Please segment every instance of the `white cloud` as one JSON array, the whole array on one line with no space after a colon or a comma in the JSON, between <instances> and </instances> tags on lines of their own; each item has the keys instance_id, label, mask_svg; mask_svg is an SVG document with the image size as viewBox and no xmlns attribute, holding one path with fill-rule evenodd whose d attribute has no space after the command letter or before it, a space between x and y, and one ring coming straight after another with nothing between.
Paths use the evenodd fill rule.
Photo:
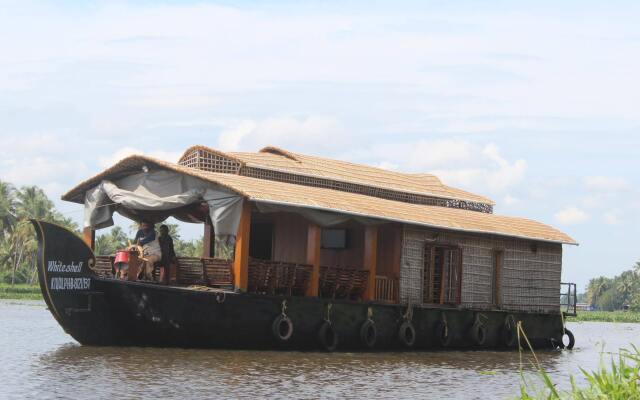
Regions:
<instances>
[{"instance_id":1,"label":"white cloud","mask_svg":"<svg viewBox=\"0 0 640 400\"><path fill-rule=\"evenodd\" d=\"M141 151L132 147L124 147L117 150L108 156L103 156L99 158L99 165L103 168L107 168L111 166L126 157L133 155L138 155L145 154Z\"/></svg>"},{"instance_id":2,"label":"white cloud","mask_svg":"<svg viewBox=\"0 0 640 400\"><path fill-rule=\"evenodd\" d=\"M276 117L259 120L245 120L233 123L221 132L218 138L218 145L220 149L229 151L240 150L249 150L254 151L264 146L271 145L294 151L308 152L315 155L325 150L336 150L349 140L349 136L345 134L344 130L337 120L333 118L317 116L309 116L307 117Z\"/></svg>"},{"instance_id":3,"label":"white cloud","mask_svg":"<svg viewBox=\"0 0 640 400\"><path fill-rule=\"evenodd\" d=\"M472 190L501 194L518 185L525 178L527 163L523 158L511 162L502 156L497 145L490 143L482 146L463 139L440 139L438 140L420 140L413 142L396 143L372 146L358 153L359 158L370 158L379 159L378 166L387 163L397 165L399 170L411 172L429 172L435 174L446 184Z\"/></svg>"},{"instance_id":4,"label":"white cloud","mask_svg":"<svg viewBox=\"0 0 640 400\"><path fill-rule=\"evenodd\" d=\"M99 158L99 167L106 168L110 167L119 161L131 155L146 155L166 161L176 162L182 154L182 152L174 152L161 150L157 150L145 152L141 150L131 147L124 147L114 151L111 155Z\"/></svg>"},{"instance_id":5,"label":"white cloud","mask_svg":"<svg viewBox=\"0 0 640 400\"><path fill-rule=\"evenodd\" d=\"M585 222L589 219L589 215L576 207L572 206L563 209L554 214L554 217L557 222L564 225L568 225L579 224Z\"/></svg>"},{"instance_id":6,"label":"white cloud","mask_svg":"<svg viewBox=\"0 0 640 400\"><path fill-rule=\"evenodd\" d=\"M593 176L585 177L584 183L588 190L602 192L608 192L623 191L627 190L631 187L629 183L626 179L619 177Z\"/></svg>"},{"instance_id":7,"label":"white cloud","mask_svg":"<svg viewBox=\"0 0 640 400\"><path fill-rule=\"evenodd\" d=\"M510 195L506 195L503 199L503 203L508 206L510 205L514 205L520 202L520 199L512 196Z\"/></svg>"},{"instance_id":8,"label":"white cloud","mask_svg":"<svg viewBox=\"0 0 640 400\"><path fill-rule=\"evenodd\" d=\"M606 212L602 215L602 220L605 224L610 225L617 225L621 223L622 221L622 213L620 210L614 209L615 210L610 210Z\"/></svg>"}]
</instances>

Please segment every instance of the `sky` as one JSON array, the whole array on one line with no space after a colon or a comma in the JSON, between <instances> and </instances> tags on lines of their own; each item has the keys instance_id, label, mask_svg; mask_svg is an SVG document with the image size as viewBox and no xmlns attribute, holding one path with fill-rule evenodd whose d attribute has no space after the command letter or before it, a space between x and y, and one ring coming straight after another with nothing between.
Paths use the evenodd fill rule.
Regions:
<instances>
[{"instance_id":1,"label":"sky","mask_svg":"<svg viewBox=\"0 0 640 400\"><path fill-rule=\"evenodd\" d=\"M0 179L18 186L40 185L62 212L80 222L82 206L59 201L61 193L126 156L138 152L175 162L190 145L201 144L224 150L255 151L267 145L401 171L435 173L447 184L495 199L495 213L533 218L565 231L581 244L564 248L563 280L577 282L581 289L593 276L618 274L640 260L640 2L547 1L291 2L160 2L41 2L0 0ZM186 236L198 234L187 228Z\"/></svg>"}]
</instances>

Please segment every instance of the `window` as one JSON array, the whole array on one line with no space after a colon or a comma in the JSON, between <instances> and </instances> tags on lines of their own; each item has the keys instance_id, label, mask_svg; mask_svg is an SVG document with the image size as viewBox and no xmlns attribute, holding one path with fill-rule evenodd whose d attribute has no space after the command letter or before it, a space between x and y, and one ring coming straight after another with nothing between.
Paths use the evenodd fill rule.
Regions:
<instances>
[{"instance_id":1,"label":"window","mask_svg":"<svg viewBox=\"0 0 640 400\"><path fill-rule=\"evenodd\" d=\"M461 298L462 250L456 246L446 246L428 245L425 247L424 262L424 303L449 304L460 304Z\"/></svg>"},{"instance_id":2,"label":"window","mask_svg":"<svg viewBox=\"0 0 640 400\"><path fill-rule=\"evenodd\" d=\"M321 238L321 248L326 249L347 249L348 240L347 229L322 229Z\"/></svg>"}]
</instances>

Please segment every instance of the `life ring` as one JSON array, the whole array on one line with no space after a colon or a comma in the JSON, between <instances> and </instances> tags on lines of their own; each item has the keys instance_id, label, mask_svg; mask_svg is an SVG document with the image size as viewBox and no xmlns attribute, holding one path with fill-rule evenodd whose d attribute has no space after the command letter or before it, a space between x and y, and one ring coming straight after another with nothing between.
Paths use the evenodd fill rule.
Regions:
<instances>
[{"instance_id":1,"label":"life ring","mask_svg":"<svg viewBox=\"0 0 640 400\"><path fill-rule=\"evenodd\" d=\"M338 336L335 330L330 322L325 320L322 324L318 332L318 338L319 342L323 348L327 351L332 352L337 348L338 342Z\"/></svg>"},{"instance_id":2,"label":"life ring","mask_svg":"<svg viewBox=\"0 0 640 400\"><path fill-rule=\"evenodd\" d=\"M293 325L291 319L287 316L283 314L279 314L274 320L272 324L272 332L274 336L277 340L281 342L285 342L289 340L293 333Z\"/></svg>"},{"instance_id":3,"label":"life ring","mask_svg":"<svg viewBox=\"0 0 640 400\"><path fill-rule=\"evenodd\" d=\"M408 348L412 347L415 343L416 337L416 333L415 329L410 321L404 321L400 326L398 332L398 337L400 341L404 346Z\"/></svg>"},{"instance_id":4,"label":"life ring","mask_svg":"<svg viewBox=\"0 0 640 400\"><path fill-rule=\"evenodd\" d=\"M373 348L375 345L377 337L377 330L374 321L368 318L362 325L360 331L360 337L363 344L368 348Z\"/></svg>"},{"instance_id":5,"label":"life ring","mask_svg":"<svg viewBox=\"0 0 640 400\"><path fill-rule=\"evenodd\" d=\"M570 330L566 329L564 329L564 333L562 338L561 340L562 348L565 348L569 350L573 349L573 348L575 344L575 338L573 334ZM568 338L569 342L566 346L564 343L564 338L565 334Z\"/></svg>"},{"instance_id":6,"label":"life ring","mask_svg":"<svg viewBox=\"0 0 640 400\"><path fill-rule=\"evenodd\" d=\"M512 315L508 315L505 319L505 322L501 332L503 344L508 348L512 348L516 345L517 339L517 333L514 319Z\"/></svg>"},{"instance_id":7,"label":"life ring","mask_svg":"<svg viewBox=\"0 0 640 400\"><path fill-rule=\"evenodd\" d=\"M472 326L471 336L472 335L473 340L476 345L481 346L485 343L487 335L487 330L485 325L481 323L477 322Z\"/></svg>"},{"instance_id":8,"label":"life ring","mask_svg":"<svg viewBox=\"0 0 640 400\"><path fill-rule=\"evenodd\" d=\"M439 321L436 326L435 335L439 342L442 347L448 347L451 342L451 336L448 327L447 323L444 321Z\"/></svg>"}]
</instances>

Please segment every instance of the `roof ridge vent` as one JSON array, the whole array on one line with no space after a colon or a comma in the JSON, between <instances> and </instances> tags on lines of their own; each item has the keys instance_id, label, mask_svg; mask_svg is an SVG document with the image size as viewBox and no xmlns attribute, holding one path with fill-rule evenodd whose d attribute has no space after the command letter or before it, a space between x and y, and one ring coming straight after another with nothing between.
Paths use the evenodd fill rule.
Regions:
<instances>
[{"instance_id":1,"label":"roof ridge vent","mask_svg":"<svg viewBox=\"0 0 640 400\"><path fill-rule=\"evenodd\" d=\"M277 155L279 155L292 160L295 161L299 162L300 160L292 153L280 148L273 146L267 146L259 150L260 153L271 153Z\"/></svg>"}]
</instances>

